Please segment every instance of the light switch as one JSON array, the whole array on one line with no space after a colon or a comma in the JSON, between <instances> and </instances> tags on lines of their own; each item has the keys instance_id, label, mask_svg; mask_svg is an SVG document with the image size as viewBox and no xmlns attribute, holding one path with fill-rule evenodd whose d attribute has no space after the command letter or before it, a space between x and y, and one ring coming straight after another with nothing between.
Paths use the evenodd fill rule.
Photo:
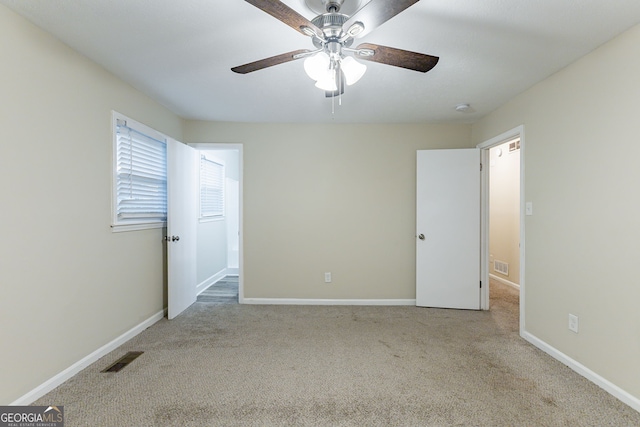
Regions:
<instances>
[{"instance_id":1,"label":"light switch","mask_svg":"<svg viewBox=\"0 0 640 427\"><path fill-rule=\"evenodd\" d=\"M529 216L533 215L533 206L532 202L526 202L525 207L525 213L528 217Z\"/></svg>"}]
</instances>

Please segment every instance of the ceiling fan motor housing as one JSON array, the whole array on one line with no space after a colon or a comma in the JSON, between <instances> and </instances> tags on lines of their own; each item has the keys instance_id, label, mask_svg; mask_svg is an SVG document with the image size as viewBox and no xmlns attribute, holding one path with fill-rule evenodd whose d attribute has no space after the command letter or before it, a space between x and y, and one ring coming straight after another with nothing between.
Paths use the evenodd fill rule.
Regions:
<instances>
[{"instance_id":1,"label":"ceiling fan motor housing","mask_svg":"<svg viewBox=\"0 0 640 427\"><path fill-rule=\"evenodd\" d=\"M327 14L322 14L314 18L311 22L319 28L321 29L326 39L322 40L315 37L313 39L313 43L318 48L322 48L326 44L333 41L338 41L343 35L343 25L349 18L349 16L338 13L325 13ZM343 46L350 46L353 42L353 38L349 38L340 44Z\"/></svg>"}]
</instances>

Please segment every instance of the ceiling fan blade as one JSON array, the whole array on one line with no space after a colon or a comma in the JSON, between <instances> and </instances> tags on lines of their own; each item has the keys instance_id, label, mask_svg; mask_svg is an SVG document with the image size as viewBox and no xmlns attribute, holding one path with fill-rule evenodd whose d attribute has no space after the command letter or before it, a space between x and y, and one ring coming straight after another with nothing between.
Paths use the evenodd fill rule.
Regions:
<instances>
[{"instance_id":1,"label":"ceiling fan blade","mask_svg":"<svg viewBox=\"0 0 640 427\"><path fill-rule=\"evenodd\" d=\"M304 35L310 36L315 35L321 38L323 37L323 33L317 26L282 2L277 0L244 0L269 14ZM304 32L306 28L308 28L308 32Z\"/></svg>"},{"instance_id":2,"label":"ceiling fan blade","mask_svg":"<svg viewBox=\"0 0 640 427\"><path fill-rule=\"evenodd\" d=\"M372 0L366 4L345 22L342 29L348 34L350 28L357 22L364 24L364 29L360 32L356 33L355 36L360 37L368 33L406 9L420 0Z\"/></svg>"},{"instance_id":3,"label":"ceiling fan blade","mask_svg":"<svg viewBox=\"0 0 640 427\"><path fill-rule=\"evenodd\" d=\"M376 62L417 71L425 73L433 68L439 62L439 57L378 45L369 43L365 43L358 46L355 50L368 50L373 51L373 55L368 56L360 54L356 55L358 59Z\"/></svg>"},{"instance_id":4,"label":"ceiling fan blade","mask_svg":"<svg viewBox=\"0 0 640 427\"><path fill-rule=\"evenodd\" d=\"M231 68L231 70L237 73L241 74L245 74L273 66L292 61L301 58L295 56L307 53L312 51L302 49L278 55L242 65Z\"/></svg>"}]
</instances>

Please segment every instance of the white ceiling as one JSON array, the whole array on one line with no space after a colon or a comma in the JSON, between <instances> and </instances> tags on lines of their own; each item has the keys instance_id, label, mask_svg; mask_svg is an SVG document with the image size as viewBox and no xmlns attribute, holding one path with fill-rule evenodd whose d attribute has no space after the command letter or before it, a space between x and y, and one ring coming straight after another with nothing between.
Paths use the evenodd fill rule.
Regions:
<instances>
[{"instance_id":1,"label":"white ceiling","mask_svg":"<svg viewBox=\"0 0 640 427\"><path fill-rule=\"evenodd\" d=\"M302 61L295 61L243 75L230 72L231 67L298 49L312 49L311 40L243 0L0 0L4 4L185 118L218 121L281 122L473 122L523 91L636 24L640 22L640 0L422 0L356 42L369 42L439 56L441 62L427 74L370 62L366 74L356 85L346 87L341 106L332 104L305 74ZM302 0L283 0L286 4L310 20L315 16ZM453 108L460 103L470 103L474 111L466 114L457 113Z\"/></svg>"}]
</instances>

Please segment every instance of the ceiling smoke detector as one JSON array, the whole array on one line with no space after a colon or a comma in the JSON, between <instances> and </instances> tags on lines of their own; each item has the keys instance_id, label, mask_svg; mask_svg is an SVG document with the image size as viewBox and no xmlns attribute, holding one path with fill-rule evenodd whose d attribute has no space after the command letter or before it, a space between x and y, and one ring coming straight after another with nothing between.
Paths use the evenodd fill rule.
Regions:
<instances>
[{"instance_id":1,"label":"ceiling smoke detector","mask_svg":"<svg viewBox=\"0 0 640 427\"><path fill-rule=\"evenodd\" d=\"M465 104L460 104L456 105L455 109L457 112L464 113L468 113L473 112L473 108L467 103L463 103Z\"/></svg>"}]
</instances>

